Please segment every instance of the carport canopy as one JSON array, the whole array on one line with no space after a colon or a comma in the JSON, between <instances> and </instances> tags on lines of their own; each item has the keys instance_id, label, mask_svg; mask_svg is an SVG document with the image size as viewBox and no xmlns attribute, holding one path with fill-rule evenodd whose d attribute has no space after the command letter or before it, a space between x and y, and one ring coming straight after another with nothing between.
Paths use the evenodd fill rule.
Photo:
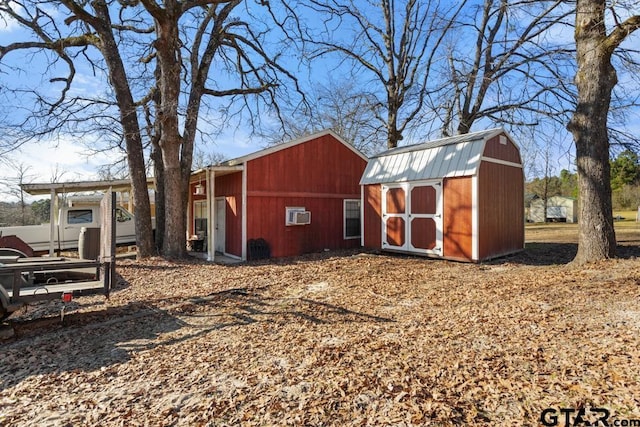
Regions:
<instances>
[{"instance_id":1,"label":"carport canopy","mask_svg":"<svg viewBox=\"0 0 640 427\"><path fill-rule=\"evenodd\" d=\"M50 256L54 254L54 241L53 237L55 233L55 219L58 194L64 194L72 192L105 191L110 190L116 192L131 192L132 184L130 179L122 179L118 180L79 181L65 182L41 183L25 183L20 185L21 189L27 193L34 196L39 195L50 195L50 228L49 251ZM147 177L147 183L148 187L155 188L155 179L152 177Z\"/></svg>"}]
</instances>

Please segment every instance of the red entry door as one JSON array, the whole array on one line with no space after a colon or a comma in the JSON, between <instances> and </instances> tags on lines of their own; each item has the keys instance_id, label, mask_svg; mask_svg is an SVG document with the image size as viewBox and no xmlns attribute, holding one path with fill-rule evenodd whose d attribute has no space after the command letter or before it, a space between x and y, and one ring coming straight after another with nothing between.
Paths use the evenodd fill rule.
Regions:
<instances>
[{"instance_id":1,"label":"red entry door","mask_svg":"<svg viewBox=\"0 0 640 427\"><path fill-rule=\"evenodd\" d=\"M423 182L382 185L382 248L399 250L418 253L442 255L442 220L441 181L427 181Z\"/></svg>"}]
</instances>

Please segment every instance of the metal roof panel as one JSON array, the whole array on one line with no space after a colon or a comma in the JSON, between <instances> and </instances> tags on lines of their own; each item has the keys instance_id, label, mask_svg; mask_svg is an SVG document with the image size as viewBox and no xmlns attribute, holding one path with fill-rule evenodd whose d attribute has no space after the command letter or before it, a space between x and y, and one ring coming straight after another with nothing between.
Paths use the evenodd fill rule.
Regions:
<instances>
[{"instance_id":1,"label":"metal roof panel","mask_svg":"<svg viewBox=\"0 0 640 427\"><path fill-rule=\"evenodd\" d=\"M380 183L401 182L434 179L449 177L469 176L477 173L486 141L496 135L505 132L501 129L491 129L483 131L436 140L414 145L394 148L379 154L370 159L368 163L360 183L362 185Z\"/></svg>"}]
</instances>

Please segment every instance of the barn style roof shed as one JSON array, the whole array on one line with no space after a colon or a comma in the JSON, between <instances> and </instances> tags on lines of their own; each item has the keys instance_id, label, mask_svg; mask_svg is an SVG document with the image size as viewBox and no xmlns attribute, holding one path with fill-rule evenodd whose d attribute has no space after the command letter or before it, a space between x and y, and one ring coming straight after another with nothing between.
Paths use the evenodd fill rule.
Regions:
<instances>
[{"instance_id":1,"label":"barn style roof shed","mask_svg":"<svg viewBox=\"0 0 640 427\"><path fill-rule=\"evenodd\" d=\"M477 262L519 251L524 248L524 177L519 149L510 136L502 129L492 129L389 150L370 159L361 180L363 204L363 232L362 245L371 248L412 253L456 260Z\"/></svg>"}]
</instances>

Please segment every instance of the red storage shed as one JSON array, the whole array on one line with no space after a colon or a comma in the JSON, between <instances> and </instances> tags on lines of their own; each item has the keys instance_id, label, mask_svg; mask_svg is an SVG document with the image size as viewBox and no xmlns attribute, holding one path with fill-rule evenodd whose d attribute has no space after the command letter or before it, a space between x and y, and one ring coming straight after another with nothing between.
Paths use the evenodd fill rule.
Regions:
<instances>
[{"instance_id":1,"label":"red storage shed","mask_svg":"<svg viewBox=\"0 0 640 427\"><path fill-rule=\"evenodd\" d=\"M371 158L361 179L363 203L363 234L362 243L364 247L417 254L456 260L477 262L520 251L524 248L524 175L519 149L510 136L502 129L492 129L389 150Z\"/></svg>"},{"instance_id":2,"label":"red storage shed","mask_svg":"<svg viewBox=\"0 0 640 427\"><path fill-rule=\"evenodd\" d=\"M327 249L351 248L360 246L361 232L360 179L367 163L367 157L331 131L324 131L319 133L262 150L239 158L204 168L193 173L191 180L189 210L189 235L203 240L208 259L212 261L217 253L245 260L269 255L273 257L292 256Z\"/></svg>"}]
</instances>

